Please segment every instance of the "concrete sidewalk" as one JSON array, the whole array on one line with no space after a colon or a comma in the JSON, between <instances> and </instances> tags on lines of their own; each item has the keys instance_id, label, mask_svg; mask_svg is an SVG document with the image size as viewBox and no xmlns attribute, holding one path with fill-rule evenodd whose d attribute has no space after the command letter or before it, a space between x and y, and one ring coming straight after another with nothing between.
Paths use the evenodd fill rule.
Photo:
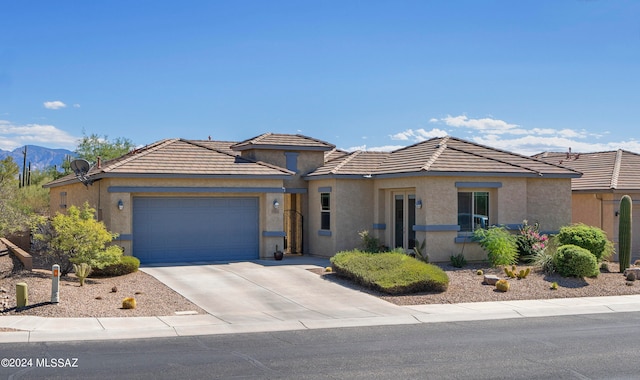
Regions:
<instances>
[{"instance_id":1,"label":"concrete sidewalk","mask_svg":"<svg viewBox=\"0 0 640 380\"><path fill-rule=\"evenodd\" d=\"M0 316L0 327L18 329L14 332L0 332L0 343L19 342L43 342L149 338L315 329L366 326L412 324L570 315L640 311L640 295L552 299L543 300L400 306L394 305L378 298L322 279L305 269L324 267L325 261L309 259L278 263L273 262L239 263L228 266L201 267L202 273L211 272L214 289L224 286L229 295L212 303L210 293L200 290L184 295L206 310L208 314L115 318L47 318L31 316ZM168 284L184 291L191 288L190 281L205 281L189 269L190 276L183 285ZM161 277L166 270L161 268L149 268L148 272ZM243 291L252 302L238 302L238 297L244 297ZM269 267L262 272L256 265ZM239 286L245 288L237 292L231 291ZM174 271L180 272L178 267L172 267ZM181 275L174 278L186 278ZM289 283L297 286L285 286Z\"/></svg>"},{"instance_id":2,"label":"concrete sidewalk","mask_svg":"<svg viewBox=\"0 0 640 380\"><path fill-rule=\"evenodd\" d=\"M499 319L625 312L640 312L640 295L555 299L548 300L516 301L406 306L397 306L398 311L397 315L387 315L360 317L301 319L243 323L227 323L210 314L155 317L108 318L48 318L29 316L8 316L0 317L0 327L17 328L25 331L0 333L0 343L19 342L45 342L87 340L131 339L163 337L264 332L365 326L413 324Z\"/></svg>"}]
</instances>

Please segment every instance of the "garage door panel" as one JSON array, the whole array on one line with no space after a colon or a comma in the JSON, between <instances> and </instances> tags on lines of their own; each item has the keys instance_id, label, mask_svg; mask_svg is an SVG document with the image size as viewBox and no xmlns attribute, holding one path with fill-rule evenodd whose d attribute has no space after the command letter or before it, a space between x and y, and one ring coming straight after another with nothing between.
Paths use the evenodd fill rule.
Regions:
<instances>
[{"instance_id":1,"label":"garage door panel","mask_svg":"<svg viewBox=\"0 0 640 380\"><path fill-rule=\"evenodd\" d=\"M211 261L258 259L259 254L259 230L258 198L247 197L239 198L142 198L134 198L133 241L134 254L144 263Z\"/></svg>"}]
</instances>

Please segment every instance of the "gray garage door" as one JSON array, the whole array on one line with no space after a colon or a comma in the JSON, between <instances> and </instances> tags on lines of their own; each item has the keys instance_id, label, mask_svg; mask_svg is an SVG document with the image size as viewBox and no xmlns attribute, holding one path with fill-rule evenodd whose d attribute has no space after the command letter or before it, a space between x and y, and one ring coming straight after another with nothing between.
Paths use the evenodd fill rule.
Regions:
<instances>
[{"instance_id":1,"label":"gray garage door","mask_svg":"<svg viewBox=\"0 0 640 380\"><path fill-rule=\"evenodd\" d=\"M241 198L192 198L136 197L133 203L133 254L144 264L159 263L240 260L258 259L259 255L259 225L258 198L249 197Z\"/></svg>"}]
</instances>

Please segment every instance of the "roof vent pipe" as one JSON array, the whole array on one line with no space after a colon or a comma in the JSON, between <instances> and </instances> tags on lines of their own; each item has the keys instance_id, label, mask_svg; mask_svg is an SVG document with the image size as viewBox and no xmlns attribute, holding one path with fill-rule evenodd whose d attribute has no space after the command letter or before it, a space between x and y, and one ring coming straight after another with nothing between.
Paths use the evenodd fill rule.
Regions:
<instances>
[{"instance_id":1,"label":"roof vent pipe","mask_svg":"<svg viewBox=\"0 0 640 380\"><path fill-rule=\"evenodd\" d=\"M101 158L99 155L97 158L97 168L100 169L101 169Z\"/></svg>"}]
</instances>

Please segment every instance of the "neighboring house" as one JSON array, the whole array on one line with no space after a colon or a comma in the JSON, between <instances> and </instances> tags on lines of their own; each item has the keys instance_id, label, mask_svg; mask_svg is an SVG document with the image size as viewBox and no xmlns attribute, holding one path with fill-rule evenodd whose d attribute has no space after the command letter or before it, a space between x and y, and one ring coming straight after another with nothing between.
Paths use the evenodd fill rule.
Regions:
<instances>
[{"instance_id":1,"label":"neighboring house","mask_svg":"<svg viewBox=\"0 0 640 380\"><path fill-rule=\"evenodd\" d=\"M633 201L633 214L640 217L640 155L624 150L587 153L570 153L546 152L539 154L534 157L570 168L583 173L583 176L572 180L572 220L575 224L579 222L600 228L606 232L609 239L617 244L618 238L618 223L619 201L623 195L630 195ZM633 223L632 258L640 258L640 223Z\"/></svg>"},{"instance_id":2,"label":"neighboring house","mask_svg":"<svg viewBox=\"0 0 640 380\"><path fill-rule=\"evenodd\" d=\"M88 201L108 229L119 234L116 243L145 263L222 261L270 258L277 247L285 252L326 256L361 246L359 231L367 230L385 245L409 250L424 240L432 261L449 261L451 255L463 252L469 261L487 257L469 238L475 229L497 224L518 228L524 219L539 222L544 231L554 231L571 222L571 180L580 176L579 172L559 165L449 137L432 139L392 152L345 152L326 142L300 135L267 133L239 143L174 139L163 140L131 152L117 159L94 165L85 176L92 184L84 185L73 174L49 183L52 213L63 212L67 207Z\"/></svg>"}]
</instances>

